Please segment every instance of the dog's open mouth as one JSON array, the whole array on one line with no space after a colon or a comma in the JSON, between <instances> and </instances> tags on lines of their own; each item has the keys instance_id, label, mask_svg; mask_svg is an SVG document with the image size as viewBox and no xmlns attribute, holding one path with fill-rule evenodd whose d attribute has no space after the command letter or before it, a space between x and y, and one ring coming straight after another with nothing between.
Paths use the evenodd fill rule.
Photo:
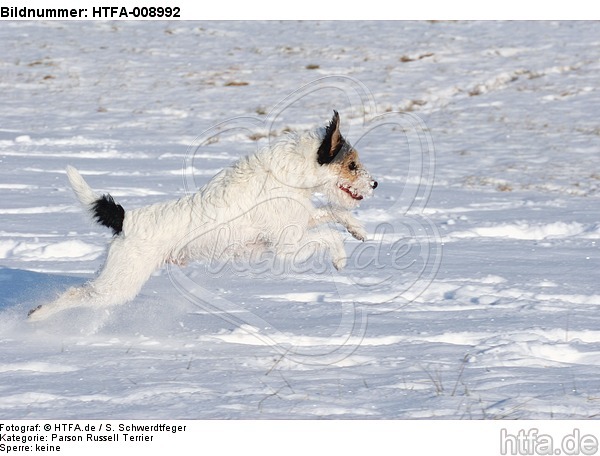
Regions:
<instances>
[{"instance_id":1,"label":"dog's open mouth","mask_svg":"<svg viewBox=\"0 0 600 456\"><path fill-rule=\"evenodd\" d=\"M349 186L345 184L339 184L338 186L341 190L345 192L352 198L356 200L362 200L363 196L359 194L356 190Z\"/></svg>"}]
</instances>

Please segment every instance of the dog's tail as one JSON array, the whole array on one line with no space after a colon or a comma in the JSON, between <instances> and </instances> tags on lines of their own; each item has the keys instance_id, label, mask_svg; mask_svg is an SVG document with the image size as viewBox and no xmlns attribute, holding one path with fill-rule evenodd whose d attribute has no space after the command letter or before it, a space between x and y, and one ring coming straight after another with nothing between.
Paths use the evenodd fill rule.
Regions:
<instances>
[{"instance_id":1,"label":"dog's tail","mask_svg":"<svg viewBox=\"0 0 600 456\"><path fill-rule=\"evenodd\" d=\"M90 213L95 220L102 225L112 229L114 234L116 235L122 232L125 212L122 206L116 203L110 194L100 195L92 190L92 189L74 167L68 166L66 170L69 181L77 198Z\"/></svg>"}]
</instances>

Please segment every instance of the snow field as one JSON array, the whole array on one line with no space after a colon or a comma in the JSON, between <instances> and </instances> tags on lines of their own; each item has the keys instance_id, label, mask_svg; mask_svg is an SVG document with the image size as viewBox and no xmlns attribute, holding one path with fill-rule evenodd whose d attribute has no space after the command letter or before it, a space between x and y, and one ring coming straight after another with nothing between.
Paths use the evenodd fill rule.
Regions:
<instances>
[{"instance_id":1,"label":"snow field","mask_svg":"<svg viewBox=\"0 0 600 456\"><path fill-rule=\"evenodd\" d=\"M598 276L599 84L598 26L594 23L327 23L115 23L5 22L1 32L0 88L4 102L0 138L0 417L15 418L324 418L431 419L596 418L598 407L600 333ZM340 274L329 268L305 271L213 271L201 264L158 271L132 304L109 310L73 310L41 325L25 322L27 310L94 275L111 234L87 220L71 194L64 169L69 164L77 167L96 190L111 192L126 209L177 197L207 181L219 169L291 129L313 128L327 120L335 107L340 113L345 136L359 148L363 162L379 182L374 198L363 202L357 212L373 239L363 245L348 237L349 266ZM407 124L363 123L380 113L399 123L398 110L421 119L436 149L430 169Z\"/></svg>"}]
</instances>

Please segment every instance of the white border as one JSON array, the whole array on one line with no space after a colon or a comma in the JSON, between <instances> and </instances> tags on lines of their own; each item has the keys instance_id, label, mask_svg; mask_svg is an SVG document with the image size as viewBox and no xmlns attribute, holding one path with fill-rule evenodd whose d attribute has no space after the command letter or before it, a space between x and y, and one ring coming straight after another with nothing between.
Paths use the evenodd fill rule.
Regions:
<instances>
[{"instance_id":1,"label":"white border","mask_svg":"<svg viewBox=\"0 0 600 456\"><path fill-rule=\"evenodd\" d=\"M167 421L133 420L47 421L42 420L12 421L3 420L4 431L6 425L37 426L37 431L21 433L17 431L8 433L31 436L43 436L46 440L42 445L60 445L59 454L63 456L98 455L164 454L187 455L247 455L274 456L341 455L345 456L428 455L471 456L494 455L598 455L600 433L595 421L375 421L355 420L339 421ZM118 431L119 425L132 426L176 426L186 430L175 433L165 431ZM98 436L112 436L119 434L118 441L87 442L87 434ZM60 442L53 439L52 434L66 436L82 436L82 442ZM11 454L39 454L32 449ZM125 437L136 437L138 441L125 441ZM3 444L18 445L14 441ZM96 430L88 431L93 425Z\"/></svg>"}]
</instances>

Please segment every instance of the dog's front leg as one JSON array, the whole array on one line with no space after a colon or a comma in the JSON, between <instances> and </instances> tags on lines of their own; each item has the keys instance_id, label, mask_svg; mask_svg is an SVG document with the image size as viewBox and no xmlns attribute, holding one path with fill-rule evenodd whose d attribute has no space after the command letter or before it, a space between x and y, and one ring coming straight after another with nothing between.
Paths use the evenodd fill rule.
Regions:
<instances>
[{"instance_id":1,"label":"dog's front leg","mask_svg":"<svg viewBox=\"0 0 600 456\"><path fill-rule=\"evenodd\" d=\"M313 228L326 223L334 222L343 225L354 238L361 241L365 241L367 238L367 232L359 221L349 212L330 206L316 208L309 222L309 228Z\"/></svg>"},{"instance_id":2,"label":"dog's front leg","mask_svg":"<svg viewBox=\"0 0 600 456\"><path fill-rule=\"evenodd\" d=\"M347 220L341 221L340 223L345 226L349 233L356 239L363 242L367 239L367 233L365 229L359 221L354 218L351 214L346 212L344 215L347 216Z\"/></svg>"},{"instance_id":3,"label":"dog's front leg","mask_svg":"<svg viewBox=\"0 0 600 456\"><path fill-rule=\"evenodd\" d=\"M305 231L299 239L294 239L293 242L286 242L278 246L278 254L284 256L289 256L295 261L303 262L315 255L320 255L322 251L328 253L334 266L338 270L343 269L347 262L347 255L344 248L343 239L339 232L326 226L321 226L311 230Z\"/></svg>"},{"instance_id":4,"label":"dog's front leg","mask_svg":"<svg viewBox=\"0 0 600 456\"><path fill-rule=\"evenodd\" d=\"M310 232L307 236L308 238L312 237L314 241L318 239L329 252L332 260L333 266L338 270L345 268L347 261L347 255L343 243L343 239L339 232L333 230L327 227L321 227L316 230Z\"/></svg>"}]
</instances>

